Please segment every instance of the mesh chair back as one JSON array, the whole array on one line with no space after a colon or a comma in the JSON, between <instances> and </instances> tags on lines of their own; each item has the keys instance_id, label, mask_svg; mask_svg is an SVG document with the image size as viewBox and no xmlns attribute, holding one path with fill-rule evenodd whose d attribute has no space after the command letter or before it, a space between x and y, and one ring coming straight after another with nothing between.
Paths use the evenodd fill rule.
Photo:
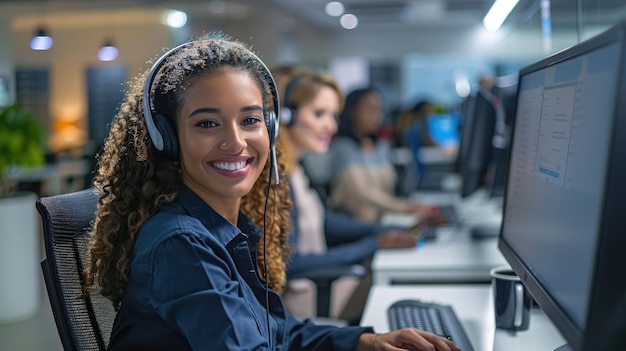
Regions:
<instances>
[{"instance_id":1,"label":"mesh chair back","mask_svg":"<svg viewBox=\"0 0 626 351\"><path fill-rule=\"evenodd\" d=\"M97 292L84 294L82 290L82 272L87 263L87 254L88 234L95 216L97 197L92 188L72 193L40 198L35 205L42 218L44 241L46 257L41 263L48 294L58 331L65 350L106 350L109 340L113 322L116 314L110 301Z\"/></svg>"}]
</instances>

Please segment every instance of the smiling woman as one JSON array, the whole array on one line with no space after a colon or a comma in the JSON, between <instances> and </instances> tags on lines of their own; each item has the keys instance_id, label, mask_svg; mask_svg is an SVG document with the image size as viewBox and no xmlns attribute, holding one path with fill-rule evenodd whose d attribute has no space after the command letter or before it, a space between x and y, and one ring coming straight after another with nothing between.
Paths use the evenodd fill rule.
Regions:
<instances>
[{"instance_id":1,"label":"smiling woman","mask_svg":"<svg viewBox=\"0 0 626 351\"><path fill-rule=\"evenodd\" d=\"M272 184L270 175L278 164L274 148L279 108L274 79L262 61L243 44L220 35L189 42L171 50L158 60L146 75L134 80L112 125L99 160L94 183L99 198L89 251L89 265L85 272L85 289L101 289L102 294L111 300L117 312L108 350L160 349L191 350L278 350L297 349L368 350L374 340L381 345L401 340L416 346L423 343L434 344L441 350L455 349L450 343L434 335L414 330L404 330L381 335L375 340L371 328L321 326L295 319L285 308L281 296L285 274L284 258L290 206L287 183ZM243 195L259 197L264 201L262 230L239 209Z\"/></svg>"}]
</instances>

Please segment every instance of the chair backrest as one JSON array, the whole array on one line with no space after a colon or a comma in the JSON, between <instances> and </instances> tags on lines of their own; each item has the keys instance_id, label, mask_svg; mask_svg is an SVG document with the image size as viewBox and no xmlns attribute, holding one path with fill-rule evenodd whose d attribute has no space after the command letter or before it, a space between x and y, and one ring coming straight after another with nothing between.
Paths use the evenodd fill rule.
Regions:
<instances>
[{"instance_id":1,"label":"chair backrest","mask_svg":"<svg viewBox=\"0 0 626 351\"><path fill-rule=\"evenodd\" d=\"M84 294L82 288L82 272L87 263L87 254L88 234L95 216L97 197L92 188L77 192L41 198L36 202L36 207L42 219L46 258L41 263L50 303L62 344L65 350L106 350L108 345L113 322L116 314L110 301L97 292Z\"/></svg>"}]
</instances>

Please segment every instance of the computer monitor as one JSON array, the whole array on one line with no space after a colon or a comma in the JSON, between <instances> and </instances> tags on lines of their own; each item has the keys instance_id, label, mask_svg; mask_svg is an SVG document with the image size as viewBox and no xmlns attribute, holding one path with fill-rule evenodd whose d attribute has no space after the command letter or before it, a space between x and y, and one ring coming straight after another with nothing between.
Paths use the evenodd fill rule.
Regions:
<instances>
[{"instance_id":1,"label":"computer monitor","mask_svg":"<svg viewBox=\"0 0 626 351\"><path fill-rule=\"evenodd\" d=\"M622 23L599 35L520 70L517 104L503 209L503 219L498 244L499 249L540 306L568 342L562 349L581 350L626 350L626 223L626 25Z\"/></svg>"},{"instance_id":2,"label":"computer monitor","mask_svg":"<svg viewBox=\"0 0 626 351\"><path fill-rule=\"evenodd\" d=\"M485 183L489 197L501 199L504 193L508 163L510 151L510 131L514 117L517 99L518 76L516 72L514 75L503 76L496 79L494 94L498 99L501 106L501 113L496 120L496 124L493 143L492 158L488 168Z\"/></svg>"},{"instance_id":3,"label":"computer monitor","mask_svg":"<svg viewBox=\"0 0 626 351\"><path fill-rule=\"evenodd\" d=\"M438 113L430 115L427 120L427 125L430 136L437 145L441 147L457 147L459 142L458 128L459 124L459 118L458 114L451 112L446 113Z\"/></svg>"},{"instance_id":4,"label":"computer monitor","mask_svg":"<svg viewBox=\"0 0 626 351\"><path fill-rule=\"evenodd\" d=\"M457 173L461 173L462 166L467 157L469 140L470 140L471 128L470 126L472 121L475 102L475 94L466 97L460 105L460 114L461 118L457 127L459 138L459 148L454 168Z\"/></svg>"},{"instance_id":5,"label":"computer monitor","mask_svg":"<svg viewBox=\"0 0 626 351\"><path fill-rule=\"evenodd\" d=\"M462 128L460 152L459 167L461 178L461 197L464 198L469 196L485 184L487 170L492 157L492 145L496 121L496 110L493 104L491 93L485 93L479 90L469 98Z\"/></svg>"}]
</instances>

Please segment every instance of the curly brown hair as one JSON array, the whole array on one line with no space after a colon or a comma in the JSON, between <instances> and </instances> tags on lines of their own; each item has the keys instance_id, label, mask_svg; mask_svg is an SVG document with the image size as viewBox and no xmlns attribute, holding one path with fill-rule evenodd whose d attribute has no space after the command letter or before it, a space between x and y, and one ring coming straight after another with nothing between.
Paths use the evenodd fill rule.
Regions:
<instances>
[{"instance_id":1,"label":"curly brown hair","mask_svg":"<svg viewBox=\"0 0 626 351\"><path fill-rule=\"evenodd\" d=\"M88 251L88 265L84 272L84 290L99 288L104 296L111 300L115 309L119 309L125 286L129 278L129 272L136 235L144 222L176 197L182 182L180 163L169 158L155 148L147 131L143 109L143 90L148 74L147 70L130 81L124 99L117 114L113 120L102 151L98 158L98 165L93 184L99 196L97 210ZM181 46L169 55L154 78L150 93L153 111L168 118L173 126L185 92L199 77L231 70L247 72L256 80L263 94L264 108L271 108L271 88L272 80L266 67L247 46L222 34L211 34ZM264 267L266 252L269 272L267 279L272 288L281 291L285 280L284 264L286 233L288 226L290 204L287 184L271 185L266 212L267 250L259 246L259 267ZM256 202L258 207L246 208L245 212L251 215L253 220L263 228L258 216L263 210L269 182L269 159L262 175L248 196Z\"/></svg>"},{"instance_id":2,"label":"curly brown hair","mask_svg":"<svg viewBox=\"0 0 626 351\"><path fill-rule=\"evenodd\" d=\"M266 240L262 240L257 248L257 255L259 259L258 266L262 276L267 279L271 288L282 295L286 281L286 261L291 252L288 241L288 232L291 226L291 220L290 213L292 206L289 187L285 171L287 162L283 148L276 146L276 153L280 180L279 184L271 184L269 198L267 198L267 191L270 184L270 168L267 164L261 175L249 193L242 198L240 205L241 211L245 214L265 232L267 232L267 250L264 250ZM281 139L280 135L276 141L277 146L281 144ZM265 263L269 274L265 274Z\"/></svg>"}]
</instances>

